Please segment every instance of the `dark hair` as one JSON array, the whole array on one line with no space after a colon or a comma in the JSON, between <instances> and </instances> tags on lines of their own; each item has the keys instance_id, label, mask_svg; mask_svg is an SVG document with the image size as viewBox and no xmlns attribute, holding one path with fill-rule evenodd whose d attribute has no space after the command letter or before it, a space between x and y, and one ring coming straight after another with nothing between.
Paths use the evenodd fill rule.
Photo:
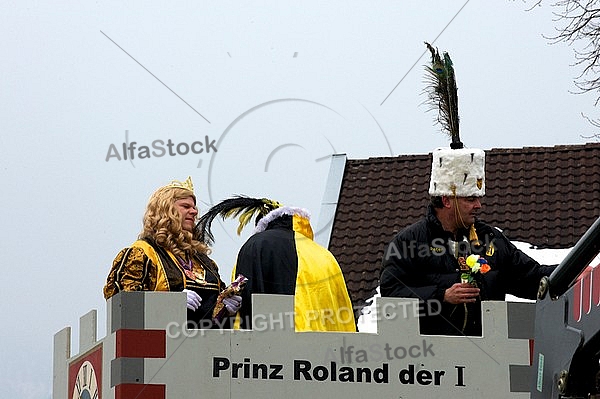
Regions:
<instances>
[{"instance_id":1,"label":"dark hair","mask_svg":"<svg viewBox=\"0 0 600 399\"><path fill-rule=\"evenodd\" d=\"M443 205L442 197L440 196L432 196L430 199L430 204L435 208L441 208L445 207Z\"/></svg>"}]
</instances>

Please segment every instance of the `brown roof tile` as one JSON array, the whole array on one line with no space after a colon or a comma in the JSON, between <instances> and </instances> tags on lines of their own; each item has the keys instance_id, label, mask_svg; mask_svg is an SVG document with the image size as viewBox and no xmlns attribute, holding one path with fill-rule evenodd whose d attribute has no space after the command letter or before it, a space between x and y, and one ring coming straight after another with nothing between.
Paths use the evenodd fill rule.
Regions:
<instances>
[{"instance_id":1,"label":"brown roof tile","mask_svg":"<svg viewBox=\"0 0 600 399\"><path fill-rule=\"evenodd\" d=\"M565 248L573 246L600 214L600 142L582 145L565 145L550 147L532 147L509 149L493 149L486 151L486 194L481 212L481 219L503 230L510 239L527 242L542 248ZM427 154L357 160L347 160L329 246L343 270L353 303L360 306L373 295L378 284L380 265L386 245L399 230L415 222L423 216L429 200L428 187L431 164L431 154Z\"/></svg>"}]
</instances>

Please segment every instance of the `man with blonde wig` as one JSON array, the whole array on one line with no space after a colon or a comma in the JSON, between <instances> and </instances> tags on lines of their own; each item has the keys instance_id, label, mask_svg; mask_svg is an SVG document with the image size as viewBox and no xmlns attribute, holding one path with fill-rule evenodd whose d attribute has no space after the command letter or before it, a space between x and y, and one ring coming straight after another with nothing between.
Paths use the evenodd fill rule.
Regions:
<instances>
[{"instance_id":1,"label":"man with blonde wig","mask_svg":"<svg viewBox=\"0 0 600 399\"><path fill-rule=\"evenodd\" d=\"M229 317L222 323L213 323L212 318L213 312L219 293L226 287L219 275L217 264L208 257L210 251L207 245L194 236L194 229L198 212L191 177L184 182L174 181L153 193L149 200L143 219L143 227L137 241L120 251L114 260L103 290L106 300L121 291L182 291L187 293L188 328L207 328L230 327ZM241 306L241 297L235 296L224 300L225 306L230 315L235 315Z\"/></svg>"}]
</instances>

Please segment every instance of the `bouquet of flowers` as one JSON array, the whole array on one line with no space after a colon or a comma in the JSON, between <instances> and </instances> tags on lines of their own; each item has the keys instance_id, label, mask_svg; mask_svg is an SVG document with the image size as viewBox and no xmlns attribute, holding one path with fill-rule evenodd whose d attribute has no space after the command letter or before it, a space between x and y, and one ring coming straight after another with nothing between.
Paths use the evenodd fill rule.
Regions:
<instances>
[{"instance_id":1,"label":"bouquet of flowers","mask_svg":"<svg viewBox=\"0 0 600 399\"><path fill-rule=\"evenodd\" d=\"M461 283L469 283L477 287L477 284L475 280L475 276L479 273L484 274L491 270L491 268L488 263L486 259L478 255L472 254L465 259L464 257L459 257L459 263L461 272Z\"/></svg>"}]
</instances>

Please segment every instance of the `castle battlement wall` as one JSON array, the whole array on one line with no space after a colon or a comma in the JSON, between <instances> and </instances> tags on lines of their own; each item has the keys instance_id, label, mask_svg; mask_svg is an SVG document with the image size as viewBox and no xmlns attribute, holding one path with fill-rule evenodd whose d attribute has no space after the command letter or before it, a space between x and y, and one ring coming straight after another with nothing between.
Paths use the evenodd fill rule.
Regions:
<instances>
[{"instance_id":1,"label":"castle battlement wall","mask_svg":"<svg viewBox=\"0 0 600 399\"><path fill-rule=\"evenodd\" d=\"M107 336L97 341L96 311L91 311L80 319L80 354L70 354L71 327L61 330L54 336L54 399L81 397L101 399L177 399L189 397L263 399L272 392L293 398L363 398L369 396L384 398L528 398L530 378L530 341L533 337L534 303L482 302L483 337L425 336L418 333L418 302L412 299L398 298L377 298L377 333L295 332L293 324L293 296L255 295L253 299L254 330L186 330L185 293L123 292L107 301Z\"/></svg>"}]
</instances>

